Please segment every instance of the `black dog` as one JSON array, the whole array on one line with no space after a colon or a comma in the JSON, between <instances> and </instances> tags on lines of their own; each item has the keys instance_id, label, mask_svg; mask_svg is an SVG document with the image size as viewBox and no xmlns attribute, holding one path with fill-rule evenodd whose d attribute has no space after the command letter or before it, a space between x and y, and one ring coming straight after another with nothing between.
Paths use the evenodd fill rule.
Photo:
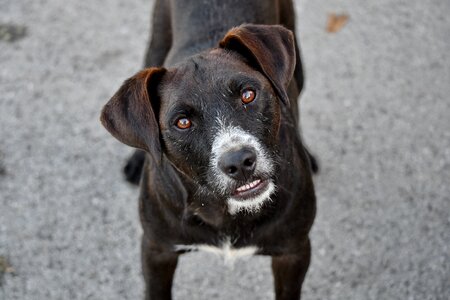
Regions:
<instances>
[{"instance_id":1,"label":"black dog","mask_svg":"<svg viewBox=\"0 0 450 300\"><path fill-rule=\"evenodd\" d=\"M275 282L276 299L299 299L303 280L308 268L310 259L310 245L308 236L315 214L315 198L309 157L301 141L298 126L297 98L304 83L298 50L293 32L295 20L291 1L239 1L235 0L193 1L156 1L153 19L153 33L146 64L156 66L144 70L127 80L102 110L101 121L110 133L124 143L147 152L141 180L140 213L144 234L142 242L142 259L144 276L147 284L146 299L170 299L172 281L179 254L193 249L208 250L223 250L227 256L245 254L272 255L272 266ZM138 162L142 155L137 153L133 163ZM232 28L242 23L253 23L258 25L247 24Z\"/></svg>"}]
</instances>

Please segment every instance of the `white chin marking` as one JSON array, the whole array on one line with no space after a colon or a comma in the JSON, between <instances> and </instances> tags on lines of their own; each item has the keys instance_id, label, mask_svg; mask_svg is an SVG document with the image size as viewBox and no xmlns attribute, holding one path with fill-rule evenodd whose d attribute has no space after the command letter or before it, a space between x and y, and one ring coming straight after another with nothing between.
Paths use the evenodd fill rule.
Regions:
<instances>
[{"instance_id":1,"label":"white chin marking","mask_svg":"<svg viewBox=\"0 0 450 300\"><path fill-rule=\"evenodd\" d=\"M244 200L238 200L231 197L227 201L228 208L228 212L232 215L238 213L238 212L255 213L259 211L265 202L272 200L270 197L275 190L275 185L271 182L269 182L268 186L265 191L256 197Z\"/></svg>"}]
</instances>

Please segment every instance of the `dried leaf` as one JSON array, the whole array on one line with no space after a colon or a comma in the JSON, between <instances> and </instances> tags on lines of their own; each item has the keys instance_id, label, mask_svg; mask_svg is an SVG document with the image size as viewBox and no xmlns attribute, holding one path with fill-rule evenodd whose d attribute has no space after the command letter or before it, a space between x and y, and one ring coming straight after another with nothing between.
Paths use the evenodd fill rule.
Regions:
<instances>
[{"instance_id":1,"label":"dried leaf","mask_svg":"<svg viewBox=\"0 0 450 300\"><path fill-rule=\"evenodd\" d=\"M9 263L4 256L0 256L0 276L3 273L15 273L15 271L14 269Z\"/></svg>"},{"instance_id":2,"label":"dried leaf","mask_svg":"<svg viewBox=\"0 0 450 300\"><path fill-rule=\"evenodd\" d=\"M329 14L328 19L326 30L330 33L335 33L341 30L349 20L349 16L345 14L337 14L331 13L333 14Z\"/></svg>"}]
</instances>

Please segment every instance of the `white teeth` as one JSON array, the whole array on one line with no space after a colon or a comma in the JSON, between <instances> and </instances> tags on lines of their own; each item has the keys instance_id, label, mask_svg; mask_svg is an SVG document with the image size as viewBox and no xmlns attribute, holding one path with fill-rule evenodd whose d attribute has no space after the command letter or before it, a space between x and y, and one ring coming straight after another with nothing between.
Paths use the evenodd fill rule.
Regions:
<instances>
[{"instance_id":1,"label":"white teeth","mask_svg":"<svg viewBox=\"0 0 450 300\"><path fill-rule=\"evenodd\" d=\"M250 183L244 185L236 189L236 191L241 192L243 192L253 188L258 185L261 181L262 180L258 179Z\"/></svg>"}]
</instances>

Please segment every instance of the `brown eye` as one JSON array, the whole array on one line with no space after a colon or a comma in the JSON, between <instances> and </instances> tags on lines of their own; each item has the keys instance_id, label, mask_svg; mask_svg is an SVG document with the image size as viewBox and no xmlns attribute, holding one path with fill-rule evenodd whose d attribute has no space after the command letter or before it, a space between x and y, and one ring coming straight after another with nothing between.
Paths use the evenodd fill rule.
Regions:
<instances>
[{"instance_id":1,"label":"brown eye","mask_svg":"<svg viewBox=\"0 0 450 300\"><path fill-rule=\"evenodd\" d=\"M253 101L254 100L256 95L254 91L250 89L247 89L243 91L241 95L241 99L244 104L247 104Z\"/></svg>"},{"instance_id":2,"label":"brown eye","mask_svg":"<svg viewBox=\"0 0 450 300\"><path fill-rule=\"evenodd\" d=\"M180 129L186 129L190 128L192 124L190 120L187 118L181 118L179 119L178 120L176 126Z\"/></svg>"}]
</instances>

